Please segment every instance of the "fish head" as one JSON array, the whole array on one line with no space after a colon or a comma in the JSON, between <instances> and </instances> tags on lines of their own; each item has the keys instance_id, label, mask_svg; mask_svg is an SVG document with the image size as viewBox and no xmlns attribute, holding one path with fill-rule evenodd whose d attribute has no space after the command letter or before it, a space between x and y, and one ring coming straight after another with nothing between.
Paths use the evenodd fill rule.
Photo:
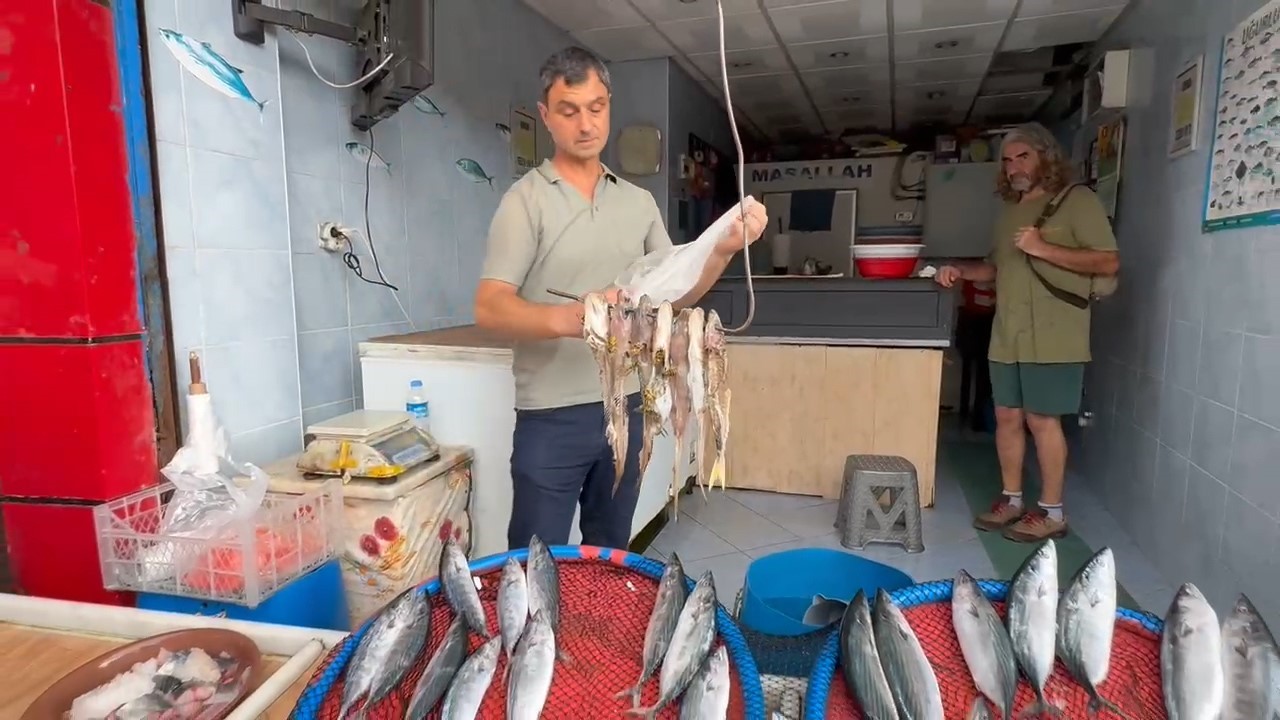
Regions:
<instances>
[{"instance_id":1,"label":"fish head","mask_svg":"<svg viewBox=\"0 0 1280 720\"><path fill-rule=\"evenodd\" d=\"M704 347L710 352L723 351L725 343L724 329L718 314L714 309L707 311L706 319L704 325Z\"/></svg>"}]
</instances>

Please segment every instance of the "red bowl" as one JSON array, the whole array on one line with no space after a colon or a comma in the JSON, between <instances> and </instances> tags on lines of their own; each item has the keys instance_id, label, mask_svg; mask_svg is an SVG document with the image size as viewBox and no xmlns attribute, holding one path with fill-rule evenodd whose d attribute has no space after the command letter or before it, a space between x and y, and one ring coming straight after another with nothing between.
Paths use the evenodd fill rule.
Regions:
<instances>
[{"instance_id":1,"label":"red bowl","mask_svg":"<svg viewBox=\"0 0 1280 720\"><path fill-rule=\"evenodd\" d=\"M914 271L918 261L918 257L908 257L904 258L878 258L856 259L855 265L860 276L867 278L885 278L900 279L910 277Z\"/></svg>"}]
</instances>

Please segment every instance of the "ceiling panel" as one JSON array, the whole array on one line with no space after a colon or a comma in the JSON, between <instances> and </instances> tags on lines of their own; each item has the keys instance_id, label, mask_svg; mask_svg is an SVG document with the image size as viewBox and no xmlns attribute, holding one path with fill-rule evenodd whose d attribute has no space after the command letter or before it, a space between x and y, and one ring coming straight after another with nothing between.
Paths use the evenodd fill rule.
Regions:
<instances>
[{"instance_id":1,"label":"ceiling panel","mask_svg":"<svg viewBox=\"0 0 1280 720\"><path fill-rule=\"evenodd\" d=\"M605 28L644 25L647 21L633 9L630 4L616 0L575 0L571 3L560 0L525 0L526 4L541 14L556 26L571 32Z\"/></svg>"},{"instance_id":2,"label":"ceiling panel","mask_svg":"<svg viewBox=\"0 0 1280 720\"><path fill-rule=\"evenodd\" d=\"M902 32L946 28L967 25L1007 21L1014 12L1016 0L893 0L895 32Z\"/></svg>"},{"instance_id":3,"label":"ceiling panel","mask_svg":"<svg viewBox=\"0 0 1280 720\"><path fill-rule=\"evenodd\" d=\"M816 42L840 39L884 35L887 31L886 3L878 0L838 0L833 2L768 9L768 13L784 43Z\"/></svg>"},{"instance_id":4,"label":"ceiling panel","mask_svg":"<svg viewBox=\"0 0 1280 720\"><path fill-rule=\"evenodd\" d=\"M731 77L789 72L791 69L781 48L776 47L737 51L726 53L727 73ZM722 73L719 52L689 54L689 59L701 70L713 79L718 79Z\"/></svg>"},{"instance_id":5,"label":"ceiling panel","mask_svg":"<svg viewBox=\"0 0 1280 720\"><path fill-rule=\"evenodd\" d=\"M1038 90L1045 86L1045 73L1002 73L988 76L983 83L982 92L986 94L997 94L1033 91Z\"/></svg>"},{"instance_id":6,"label":"ceiling panel","mask_svg":"<svg viewBox=\"0 0 1280 720\"><path fill-rule=\"evenodd\" d=\"M676 50L650 25L582 31L573 33L574 37L607 60L612 61L622 61L671 56Z\"/></svg>"},{"instance_id":7,"label":"ceiling panel","mask_svg":"<svg viewBox=\"0 0 1280 720\"><path fill-rule=\"evenodd\" d=\"M789 99L799 101L806 101L804 92L800 82L793 73L779 73L779 74L736 77L730 79L731 93L736 104L749 105L753 102L763 102L769 99Z\"/></svg>"},{"instance_id":8,"label":"ceiling panel","mask_svg":"<svg viewBox=\"0 0 1280 720\"><path fill-rule=\"evenodd\" d=\"M887 128L891 123L891 109L887 106L864 106L855 108L831 109L821 111L821 115L824 122L831 131L838 134L847 128L858 127L866 127Z\"/></svg>"},{"instance_id":9,"label":"ceiling panel","mask_svg":"<svg viewBox=\"0 0 1280 720\"><path fill-rule=\"evenodd\" d=\"M819 111L834 110L874 106L889 106L891 94L887 86L857 90L851 90L836 92L811 91L812 98Z\"/></svg>"},{"instance_id":10,"label":"ceiling panel","mask_svg":"<svg viewBox=\"0 0 1280 720\"><path fill-rule=\"evenodd\" d=\"M889 68L886 64L879 66L871 66L808 71L801 74L804 83L812 92L826 95L888 86L889 76Z\"/></svg>"},{"instance_id":11,"label":"ceiling panel","mask_svg":"<svg viewBox=\"0 0 1280 720\"><path fill-rule=\"evenodd\" d=\"M963 80L982 79L991 61L992 55L984 54L945 59L904 62L897 63L895 69L895 80L898 84L907 85L958 81Z\"/></svg>"},{"instance_id":12,"label":"ceiling panel","mask_svg":"<svg viewBox=\"0 0 1280 720\"><path fill-rule=\"evenodd\" d=\"M1017 18L1025 18L1045 16L1055 14L1067 13L1114 8L1117 12L1126 4L1121 0L1023 0L1017 14ZM895 0L896 3L904 0Z\"/></svg>"},{"instance_id":13,"label":"ceiling panel","mask_svg":"<svg viewBox=\"0 0 1280 720\"><path fill-rule=\"evenodd\" d=\"M1099 38L1120 12L1119 7L1105 9L1016 20L1012 25L1001 49L1005 51L1037 48L1072 43L1091 42Z\"/></svg>"},{"instance_id":14,"label":"ceiling panel","mask_svg":"<svg viewBox=\"0 0 1280 720\"><path fill-rule=\"evenodd\" d=\"M1028 115L1036 111L1045 100L1053 92L1049 87L1034 92L979 96L974 106L974 116L980 118L1011 115Z\"/></svg>"},{"instance_id":15,"label":"ceiling panel","mask_svg":"<svg viewBox=\"0 0 1280 720\"><path fill-rule=\"evenodd\" d=\"M889 52L887 35L877 37L841 40L812 43L789 44L787 48L798 69L802 71L814 69L863 66L867 65L882 64L888 61Z\"/></svg>"},{"instance_id":16,"label":"ceiling panel","mask_svg":"<svg viewBox=\"0 0 1280 720\"><path fill-rule=\"evenodd\" d=\"M895 97L898 104L912 106L934 103L938 104L951 103L960 100L967 104L979 90L980 84L979 79L959 82L922 84L916 85L899 85L896 89Z\"/></svg>"},{"instance_id":17,"label":"ceiling panel","mask_svg":"<svg viewBox=\"0 0 1280 720\"><path fill-rule=\"evenodd\" d=\"M717 17L717 6L715 0L695 0L689 3L682 0L629 0L650 22L659 23L680 20ZM726 19L732 14L758 12L759 6L756 0L721 0ZM558 0L567 6L572 6L575 12L586 12L578 9L583 3L578 0ZM626 4L626 0L606 0L611 3Z\"/></svg>"},{"instance_id":18,"label":"ceiling panel","mask_svg":"<svg viewBox=\"0 0 1280 720\"><path fill-rule=\"evenodd\" d=\"M718 52L719 46L718 23L714 17L661 23L657 26L679 49L688 54ZM763 14L758 12L727 16L725 20L725 46L729 51L777 46L777 42Z\"/></svg>"},{"instance_id":19,"label":"ceiling panel","mask_svg":"<svg viewBox=\"0 0 1280 720\"><path fill-rule=\"evenodd\" d=\"M916 60L935 59L994 53L1007 23L997 22L936 30L896 33L894 40L895 59L900 62Z\"/></svg>"}]
</instances>

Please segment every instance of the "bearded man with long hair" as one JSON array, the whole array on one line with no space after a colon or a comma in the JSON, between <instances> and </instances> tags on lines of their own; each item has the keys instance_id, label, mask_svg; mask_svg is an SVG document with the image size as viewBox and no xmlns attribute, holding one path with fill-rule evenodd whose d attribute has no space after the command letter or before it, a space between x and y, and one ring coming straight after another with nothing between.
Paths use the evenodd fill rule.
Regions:
<instances>
[{"instance_id":1,"label":"bearded man with long hair","mask_svg":"<svg viewBox=\"0 0 1280 720\"><path fill-rule=\"evenodd\" d=\"M1028 543L1067 535L1068 527L1062 504L1067 452L1061 417L1079 412L1085 365L1091 359L1089 343L1091 310L1063 299L1064 294L1089 299L1094 278L1115 276L1120 269L1116 240L1103 205L1089 188L1071 184L1072 168L1061 146L1044 126L1033 123L1015 127L1003 139L996 191L1004 202L995 226L992 249L985 261L943 266L936 275L937 283L950 289L957 281L996 282L996 308L988 355L996 421L996 442L1001 471L1002 493L989 511L977 516L973 524L982 531L1000 531L1011 540ZM1040 467L1042 491L1034 511L1023 504L1022 477L1026 430L1033 436Z\"/></svg>"}]
</instances>

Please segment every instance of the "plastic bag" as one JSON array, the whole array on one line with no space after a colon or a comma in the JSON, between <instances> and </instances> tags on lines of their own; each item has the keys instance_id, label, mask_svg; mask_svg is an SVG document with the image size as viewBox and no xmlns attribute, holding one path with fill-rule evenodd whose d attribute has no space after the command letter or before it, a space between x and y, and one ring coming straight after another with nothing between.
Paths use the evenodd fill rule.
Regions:
<instances>
[{"instance_id":1,"label":"plastic bag","mask_svg":"<svg viewBox=\"0 0 1280 720\"><path fill-rule=\"evenodd\" d=\"M664 301L674 302L688 294L701 278L704 267L719 241L726 235L733 220L758 202L752 197L747 195L743 209L737 204L718 219L693 242L648 253L633 263L615 281L614 286L625 289L634 298L645 294L656 304Z\"/></svg>"},{"instance_id":2,"label":"plastic bag","mask_svg":"<svg viewBox=\"0 0 1280 720\"><path fill-rule=\"evenodd\" d=\"M230 456L225 431L218 424L214 415L210 395L188 395L187 403L189 431L183 446L160 472L175 486L176 490L166 506L158 531L161 535L206 539L216 537L230 523L250 517L261 507L268 488L269 476L259 468L249 463L236 464Z\"/></svg>"}]
</instances>

